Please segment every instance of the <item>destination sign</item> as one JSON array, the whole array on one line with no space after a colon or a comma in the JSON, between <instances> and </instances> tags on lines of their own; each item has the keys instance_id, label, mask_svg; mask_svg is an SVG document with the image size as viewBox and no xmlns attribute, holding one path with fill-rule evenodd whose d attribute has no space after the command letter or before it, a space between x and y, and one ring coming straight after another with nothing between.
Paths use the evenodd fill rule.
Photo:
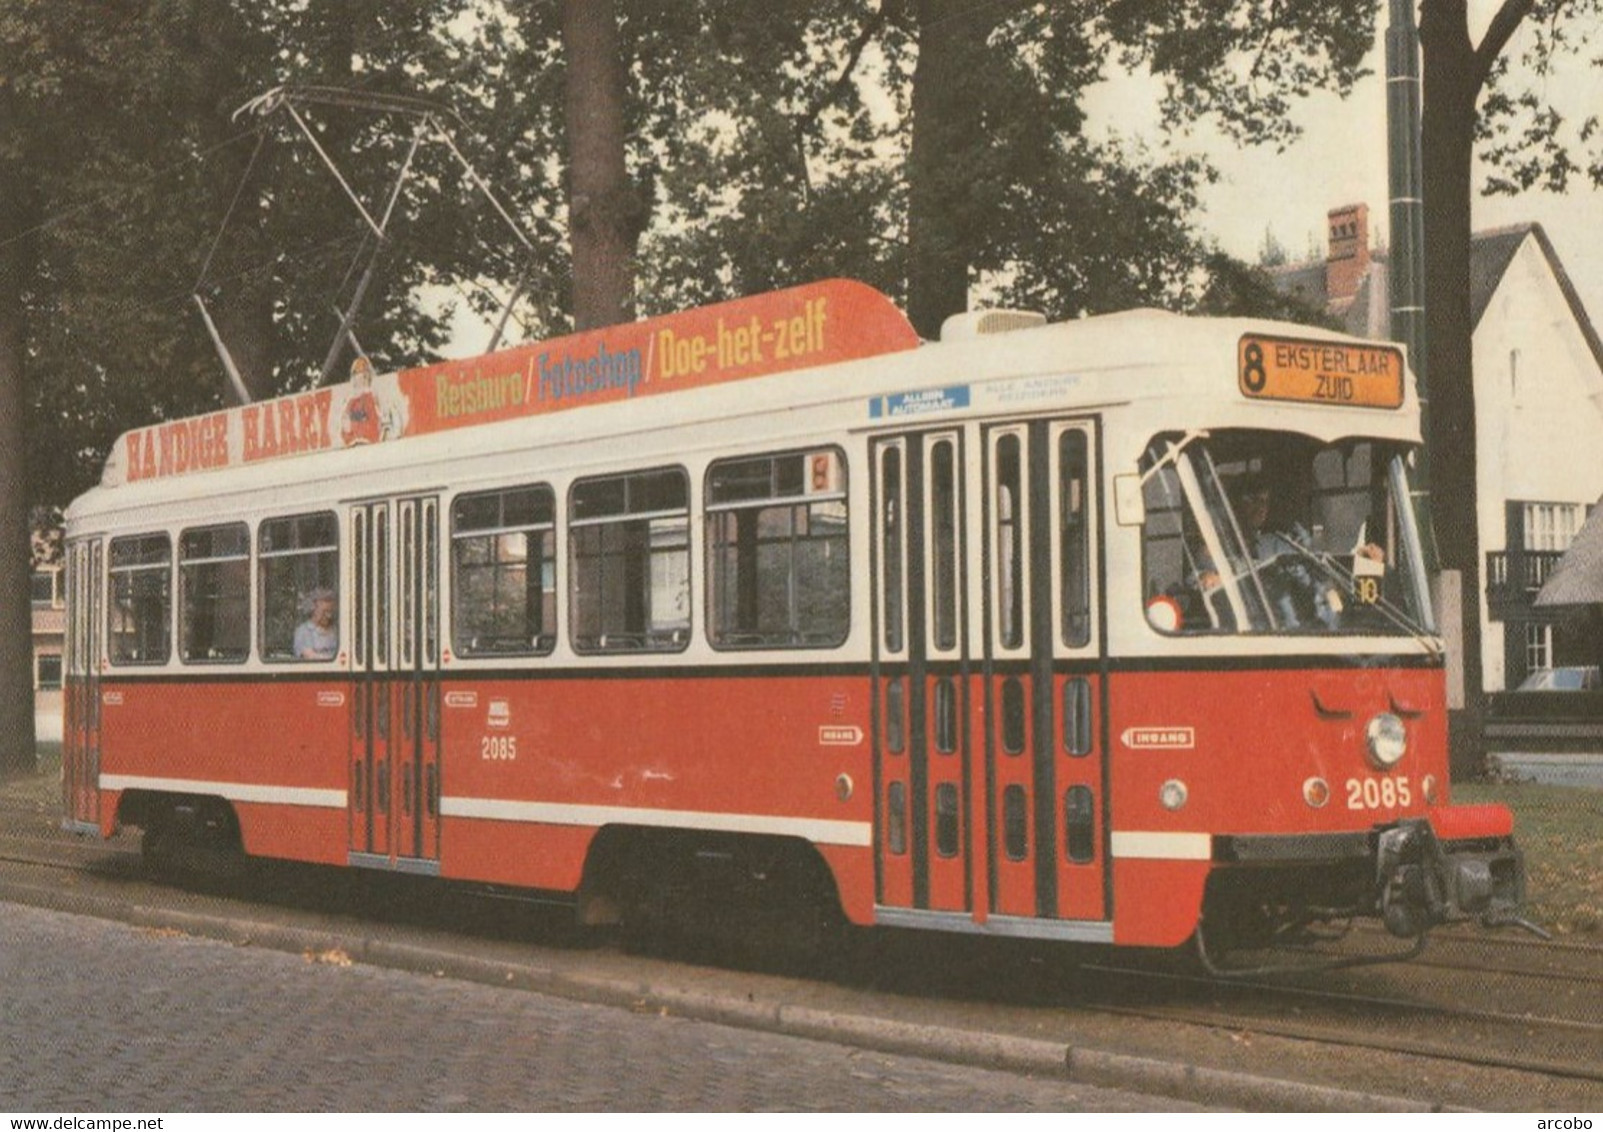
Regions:
<instances>
[{"instance_id":1,"label":"destination sign","mask_svg":"<svg viewBox=\"0 0 1603 1132\"><path fill-rule=\"evenodd\" d=\"M1403 404L1406 372L1401 351L1397 347L1296 339L1247 334L1238 343L1238 381L1241 392L1250 398L1388 409L1397 409Z\"/></svg>"}]
</instances>

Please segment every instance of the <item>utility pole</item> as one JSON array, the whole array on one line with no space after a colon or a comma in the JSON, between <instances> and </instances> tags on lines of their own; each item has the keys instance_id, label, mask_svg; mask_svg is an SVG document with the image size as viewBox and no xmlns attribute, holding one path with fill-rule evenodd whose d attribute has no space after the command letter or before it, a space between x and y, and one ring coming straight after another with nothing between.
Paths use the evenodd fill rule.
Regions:
<instances>
[{"instance_id":1,"label":"utility pole","mask_svg":"<svg viewBox=\"0 0 1603 1132\"><path fill-rule=\"evenodd\" d=\"M1387 99L1389 212L1392 242L1388 266L1391 338L1403 344L1415 374L1422 420L1422 432L1428 435L1428 388L1425 351L1424 292L1423 185L1420 134L1421 87L1418 42L1412 0L1390 0L1390 21L1385 37ZM1414 487L1421 498L1428 498L1428 459L1422 454Z\"/></svg>"}]
</instances>

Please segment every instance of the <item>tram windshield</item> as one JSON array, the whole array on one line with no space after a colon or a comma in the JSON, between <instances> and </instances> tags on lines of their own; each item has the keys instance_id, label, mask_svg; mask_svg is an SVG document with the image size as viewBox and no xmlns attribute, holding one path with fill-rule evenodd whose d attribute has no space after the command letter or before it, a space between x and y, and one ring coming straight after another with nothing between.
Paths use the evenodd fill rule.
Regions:
<instances>
[{"instance_id":1,"label":"tram windshield","mask_svg":"<svg viewBox=\"0 0 1603 1132\"><path fill-rule=\"evenodd\" d=\"M1167 434L1154 438L1141 462L1144 501L1143 566L1147 618L1161 632L1182 634L1399 635L1428 638L1434 633L1419 541L1408 494L1408 447L1362 439L1327 443L1302 435L1251 430L1223 430L1211 433Z\"/></svg>"}]
</instances>

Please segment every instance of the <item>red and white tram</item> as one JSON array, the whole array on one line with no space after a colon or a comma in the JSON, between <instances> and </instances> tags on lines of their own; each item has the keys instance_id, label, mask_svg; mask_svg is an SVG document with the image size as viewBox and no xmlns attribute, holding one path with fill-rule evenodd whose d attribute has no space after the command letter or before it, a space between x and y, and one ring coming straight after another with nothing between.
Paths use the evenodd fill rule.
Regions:
<instances>
[{"instance_id":1,"label":"red and white tram","mask_svg":"<svg viewBox=\"0 0 1603 1132\"><path fill-rule=\"evenodd\" d=\"M587 920L603 920L716 882L715 865L824 893L854 922L1166 948L1202 933L1216 951L1333 917L1375 916L1409 939L1448 919L1516 916L1524 880L1506 809L1449 806L1443 667L1406 480L1419 439L1418 407L1399 350L1306 328L1140 311L1053 325L1007 311L962 315L925 345L886 299L860 284L835 281L300 394L133 431L118 441L102 480L68 511L70 620L64 789L68 826L102 834L139 825L153 850L187 837L218 837L253 854L574 893Z\"/></svg>"}]
</instances>

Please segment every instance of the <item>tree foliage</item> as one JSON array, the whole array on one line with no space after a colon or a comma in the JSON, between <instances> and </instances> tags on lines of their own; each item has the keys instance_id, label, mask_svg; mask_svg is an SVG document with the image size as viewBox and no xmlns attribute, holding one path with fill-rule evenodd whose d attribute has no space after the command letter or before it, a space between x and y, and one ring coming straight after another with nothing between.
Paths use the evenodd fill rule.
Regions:
<instances>
[{"instance_id":1,"label":"tree foliage","mask_svg":"<svg viewBox=\"0 0 1603 1132\"><path fill-rule=\"evenodd\" d=\"M1312 87L1344 89L1357 75L1375 0L1158 3L1154 0L958 3L947 0L704 0L683 4L615 0L622 92L624 192L640 230L637 295L646 314L837 274L861 278L908 303L919 255L942 250L940 313L974 295L1063 315L1143 304L1191 307L1208 295L1218 259L1189 218L1212 171L1200 159L1168 157L1086 132L1086 91L1119 68L1146 67L1166 82L1166 119L1177 128L1208 117L1245 142L1286 141L1289 101ZM28 293L30 397L42 426L30 451L36 497L60 503L87 484L111 438L134 422L206 409L224 396L219 366L189 296L198 286L258 394L314 381L364 250L364 225L307 142L284 128L230 117L248 98L285 81L430 96L463 112L473 158L534 235L534 252L511 239L444 153L420 153L421 199L405 198L356 332L382 368L411 363L437 349L445 333L438 288L464 277L486 284L456 300L484 312L519 286L521 333L556 333L573 325L572 140L587 119L562 114L567 69L559 0L266 0L19 1L0 15L0 63L40 116L39 199L59 218L37 241L38 277ZM405 123L323 108L310 124L373 210L409 141ZM920 85L918 70L944 40L954 63L945 79ZM915 160L921 97L941 96L922 119L937 139L932 158Z\"/></svg>"},{"instance_id":2,"label":"tree foliage","mask_svg":"<svg viewBox=\"0 0 1603 1132\"><path fill-rule=\"evenodd\" d=\"M1252 277L1215 254L1189 218L1212 171L1197 158L1163 156L1087 132L1086 92L1118 69L1146 68L1166 83L1165 120L1178 131L1207 118L1244 143L1285 143L1291 101L1313 88L1346 90L1357 75L1377 0L996 0L692 0L615 0L617 77L605 80L620 112L599 196L577 161L596 124L579 100L565 117L563 93L587 89L565 52L561 15L583 10L578 0L7 0L0 24L0 384L24 421L10 494L61 505L92 482L115 435L135 424L217 406L226 386L191 297L201 293L255 396L312 383L373 246L362 220L313 148L284 121L236 120L234 110L266 89L288 83L437 98L482 133L467 149L533 235L532 246L511 238L444 150L420 150L415 177L427 193L402 199L356 331L380 368L412 364L439 348L451 310L437 298L449 279L482 282L460 301L483 313L516 287L523 333L554 333L573 325L577 278L597 257L570 249L564 236L597 221L615 237L611 262L638 236L638 307L647 314L838 274L863 279L907 303L927 334L973 295L1062 315L1142 304L1235 307L1263 299ZM310 127L375 214L411 140L409 122L325 106L308 115Z\"/></svg>"},{"instance_id":3,"label":"tree foliage","mask_svg":"<svg viewBox=\"0 0 1603 1132\"><path fill-rule=\"evenodd\" d=\"M1576 76L1602 68L1603 3L1598 0L1522 0L1501 6L1511 16L1523 10L1517 35L1491 61L1475 124L1480 156L1487 169L1485 192L1510 195L1535 188L1562 194L1579 178L1603 187L1603 116L1594 102L1577 104L1565 98L1563 76ZM1596 83L1574 85L1581 98L1587 88L1595 91Z\"/></svg>"},{"instance_id":4,"label":"tree foliage","mask_svg":"<svg viewBox=\"0 0 1603 1132\"><path fill-rule=\"evenodd\" d=\"M1148 67L1167 81L1166 118L1178 128L1207 117L1244 142L1283 142L1290 137L1289 101L1313 88L1345 90L1354 80L1371 37L1374 0L1346 0L1336 5L1089 2L971 4L948 0L835 0L813 4L711 0L674 6L619 0L620 46L628 79L628 162L637 196L652 207L640 254L641 306L657 311L836 273L864 278L904 302L926 334L974 292L990 300L1032 304L1057 315L1146 303L1185 307L1205 291L1209 249L1188 218L1212 170L1196 158L1156 157L1130 144L1087 135L1086 93L1095 83L1126 66ZM563 63L553 46L553 5L532 0L519 8L531 53L516 65L531 78ZM572 146L559 127L542 131L564 153Z\"/></svg>"},{"instance_id":5,"label":"tree foliage","mask_svg":"<svg viewBox=\"0 0 1603 1132\"><path fill-rule=\"evenodd\" d=\"M431 94L458 67L436 27L462 7L459 0L237 3L230 0L126 0L115 5L64 0L29 18L8 6L0 28L0 70L15 77L10 96L26 101L34 147L22 163L49 225L30 234L38 272L27 293L29 397L37 427L29 430L33 497L60 504L91 482L113 437L135 423L199 411L222 401L222 371L190 296L204 294L255 395L268 395L312 381L339 324L334 308L349 301L366 224L306 141L271 123L232 117L247 100L283 82L337 85L381 93ZM396 245L381 261L361 324L363 345L381 365L408 364L428 355L445 340L442 320L416 302L417 289L432 278L445 225L425 223L418 198L403 198L395 223ZM333 109L310 123L370 211L378 211L410 138L407 124ZM418 174L436 185L458 181L443 153L425 154Z\"/></svg>"}]
</instances>

